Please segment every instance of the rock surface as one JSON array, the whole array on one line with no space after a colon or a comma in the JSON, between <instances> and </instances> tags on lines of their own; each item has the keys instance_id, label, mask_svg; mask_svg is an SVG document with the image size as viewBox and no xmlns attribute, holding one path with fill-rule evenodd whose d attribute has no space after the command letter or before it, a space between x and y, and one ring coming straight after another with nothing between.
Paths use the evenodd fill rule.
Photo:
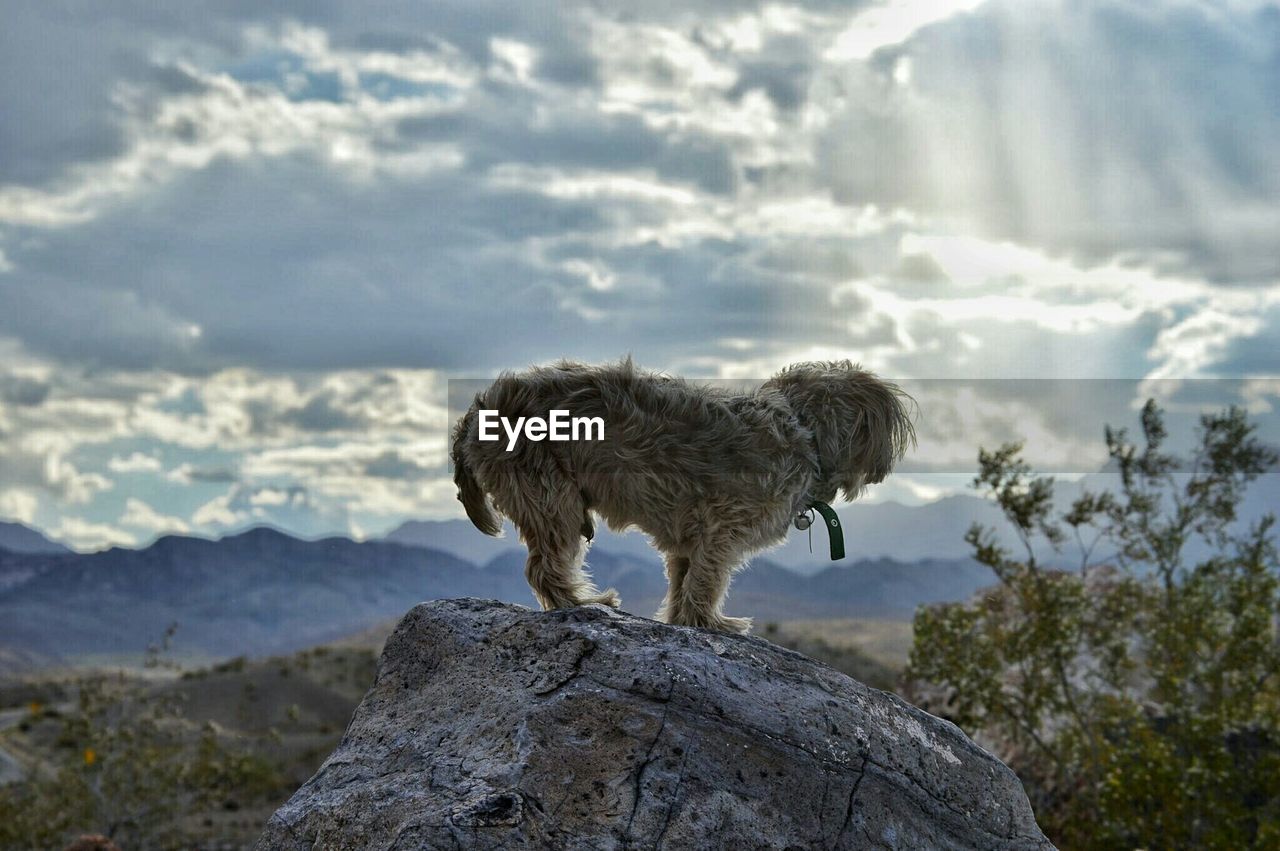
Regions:
<instances>
[{"instance_id":1,"label":"rock surface","mask_svg":"<svg viewBox=\"0 0 1280 851\"><path fill-rule=\"evenodd\" d=\"M1049 849L1015 774L949 724L795 653L757 639L668 626L594 606L544 613L494 602L463 599L422 604L407 613L384 649L376 682L357 710L339 747L309 781L271 818L258 849L572 848L752 848Z\"/></svg>"}]
</instances>

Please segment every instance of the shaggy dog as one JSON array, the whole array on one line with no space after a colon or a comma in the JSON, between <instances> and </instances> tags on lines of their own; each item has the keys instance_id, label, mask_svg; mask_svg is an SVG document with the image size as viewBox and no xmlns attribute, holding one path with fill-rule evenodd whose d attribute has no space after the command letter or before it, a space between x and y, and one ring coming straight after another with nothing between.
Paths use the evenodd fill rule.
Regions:
<instances>
[{"instance_id":1,"label":"shaggy dog","mask_svg":"<svg viewBox=\"0 0 1280 851\"><path fill-rule=\"evenodd\" d=\"M594 530L593 511L613 529L640 528L664 556L669 588L657 618L668 623L746 633L751 619L724 616L721 609L732 575L751 555L783 542L791 522L815 501L832 502L840 490L850 500L868 484L881 482L915 439L903 392L847 361L794 364L751 393L740 394L636 369L628 358L618 365L590 366L567 362L502 375L480 395L454 427L451 452L458 495L475 527L489 535L501 534L501 514L512 520L528 548L526 576L539 603L548 610L597 602L616 607L621 603L615 590L598 591L582 568L585 552ZM568 410L574 417L603 417L604 439L555 442L522 440L508 452L507 439L480 441L478 410L497 410L502 417L547 417L552 409Z\"/></svg>"}]
</instances>

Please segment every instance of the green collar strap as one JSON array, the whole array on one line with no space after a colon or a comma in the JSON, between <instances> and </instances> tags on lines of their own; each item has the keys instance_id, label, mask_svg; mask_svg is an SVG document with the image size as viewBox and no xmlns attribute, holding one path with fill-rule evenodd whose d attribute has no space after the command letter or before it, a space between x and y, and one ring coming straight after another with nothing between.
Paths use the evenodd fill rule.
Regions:
<instances>
[{"instance_id":1,"label":"green collar strap","mask_svg":"<svg viewBox=\"0 0 1280 851\"><path fill-rule=\"evenodd\" d=\"M815 510L821 515L829 535L830 553L832 560L839 560L845 557L843 530L839 517L829 504L816 500L810 503L806 511ZM795 523L796 527L802 530L810 528L812 523L812 515L806 513L798 516Z\"/></svg>"}]
</instances>

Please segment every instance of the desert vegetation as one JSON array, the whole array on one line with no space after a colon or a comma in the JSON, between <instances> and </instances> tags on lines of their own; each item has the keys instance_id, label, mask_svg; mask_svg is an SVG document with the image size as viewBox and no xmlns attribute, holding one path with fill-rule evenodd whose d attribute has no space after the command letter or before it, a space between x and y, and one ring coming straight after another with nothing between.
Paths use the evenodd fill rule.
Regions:
<instances>
[{"instance_id":1,"label":"desert vegetation","mask_svg":"<svg viewBox=\"0 0 1280 851\"><path fill-rule=\"evenodd\" d=\"M131 670L73 672L11 684L5 693L24 702L7 710L15 723L0 732L0 746L25 768L23 780L0 786L0 849L60 849L83 834L99 834L125 849L241 848L251 846L269 814L317 768L339 739L352 710L372 678L375 657L372 647L322 646L290 656L254 661L238 658L206 668L180 671L165 660L163 644L149 651L144 666Z\"/></svg>"},{"instance_id":2,"label":"desert vegetation","mask_svg":"<svg viewBox=\"0 0 1280 851\"><path fill-rule=\"evenodd\" d=\"M990 530L975 525L967 537L977 560L991 569L995 585L971 602L922 607L915 620L915 640L908 673L918 703L950 718L1008 762L1022 777L1043 828L1063 849L1232 849L1280 847L1280 586L1272 515L1241 530L1236 512L1246 488L1261 475L1274 474L1277 455L1258 440L1243 410L1203 416L1189 460L1168 451L1163 412L1151 401L1141 410L1141 439L1132 442L1126 430L1105 430L1106 446L1120 479L1119 492L1086 492L1064 511L1055 510L1052 479L1033 474L1014 443L982 454L975 486L997 502L1023 545L1017 553L994 544ZM1076 570L1056 568L1070 538L1079 543L1080 561ZM1188 545L1198 538L1210 545L1210 557L1188 559Z\"/></svg>"}]
</instances>

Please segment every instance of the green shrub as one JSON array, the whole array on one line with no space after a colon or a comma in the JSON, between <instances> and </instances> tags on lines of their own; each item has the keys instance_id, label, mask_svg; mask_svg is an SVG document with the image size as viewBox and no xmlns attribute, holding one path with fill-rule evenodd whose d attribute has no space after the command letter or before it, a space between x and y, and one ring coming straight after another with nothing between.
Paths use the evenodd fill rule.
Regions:
<instances>
[{"instance_id":1,"label":"green shrub","mask_svg":"<svg viewBox=\"0 0 1280 851\"><path fill-rule=\"evenodd\" d=\"M992 569L997 584L973 601L919 610L909 672L924 703L998 751L1022 776L1042 826L1063 848L1259 849L1280 847L1280 585L1270 515L1241 534L1235 526L1237 508L1247 485L1276 464L1276 454L1254 438L1254 428L1238 408L1202 418L1195 455L1185 467L1164 450L1163 413L1150 401L1142 411L1143 448L1129 442L1125 431L1105 430L1108 450L1120 473L1120 493L1086 493L1066 512L1054 517L1052 479L1035 476L1021 458L1017 443L979 454L980 470L974 486L994 497L1024 547L1017 558L995 543L990 531L976 525L966 536L978 560ZM1082 547L1080 570L1049 569L1037 556L1037 548L1061 549L1068 527ZM1213 556L1189 565L1184 550L1196 538L1210 543ZM1116 553L1101 565L1090 561L1099 543Z\"/></svg>"}]
</instances>

